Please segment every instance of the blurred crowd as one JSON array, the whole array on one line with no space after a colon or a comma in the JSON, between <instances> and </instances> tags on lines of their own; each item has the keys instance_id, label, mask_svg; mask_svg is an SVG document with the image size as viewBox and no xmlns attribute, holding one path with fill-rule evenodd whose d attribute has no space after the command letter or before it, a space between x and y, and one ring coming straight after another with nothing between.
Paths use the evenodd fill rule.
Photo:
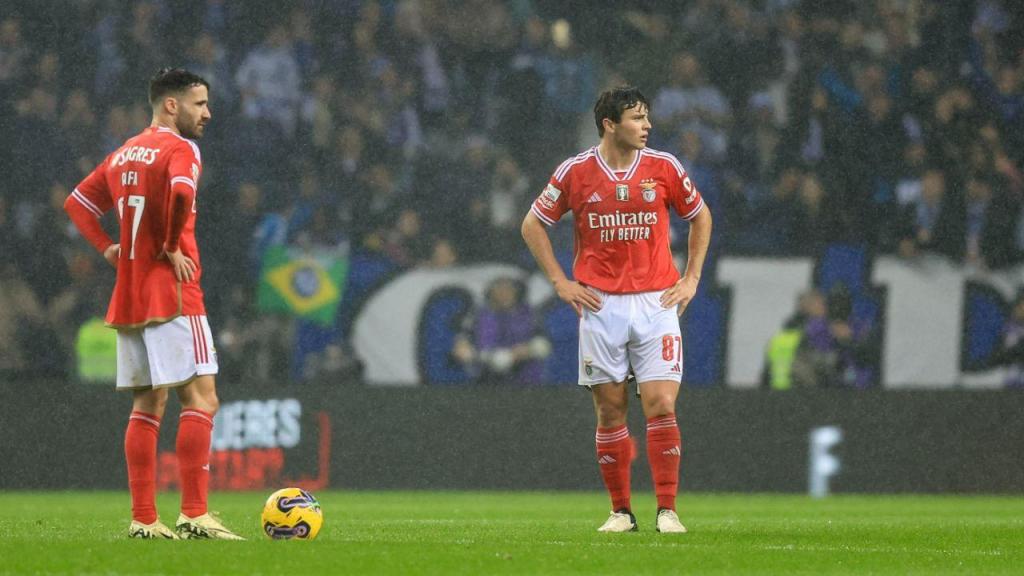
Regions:
<instances>
[{"instance_id":1,"label":"blurred crowd","mask_svg":"<svg viewBox=\"0 0 1024 576\"><path fill-rule=\"evenodd\" d=\"M263 253L270 245L323 246L350 253L350 273L503 261L531 267L517 230L531 200L561 160L596 141L590 107L599 89L623 83L638 84L652 102L652 146L680 157L716 215L710 267L721 254L816 256L830 242L851 242L910 259L929 251L980 269L1010 266L1024 257L1024 89L1024 4L1013 0L641 0L593 5L571 0L302 0L290 3L231 0L70 0L64 3L9 0L0 7L0 123L6 138L0 157L6 173L0 184L0 373L68 375L77 326L103 313L112 275L71 229L60 207L69 190L106 155L149 123L146 82L163 65L185 66L211 81L213 122L202 142L204 173L199 195L199 233L205 272L204 284L222 363L255 379L302 379L326 371L354 370L342 306L338 326L325 330L261 315L253 306ZM527 329L517 349L535 362L544 352ZM572 230L556 226L556 246L570 250ZM478 357L465 346L452 351L456 362ZM684 247L685 223L677 222L674 240ZM491 355L482 373L508 363Z\"/></svg>"}]
</instances>

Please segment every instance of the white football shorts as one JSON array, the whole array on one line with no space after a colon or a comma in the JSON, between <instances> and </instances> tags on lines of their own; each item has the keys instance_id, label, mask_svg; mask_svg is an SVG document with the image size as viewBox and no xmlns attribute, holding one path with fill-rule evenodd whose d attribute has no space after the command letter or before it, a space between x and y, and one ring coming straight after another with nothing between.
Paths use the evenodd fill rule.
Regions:
<instances>
[{"instance_id":1,"label":"white football shorts","mask_svg":"<svg viewBox=\"0 0 1024 576\"><path fill-rule=\"evenodd\" d=\"M602 308L595 314L584 307L579 330L579 385L588 386L611 382L624 382L631 367L638 383L660 380L674 380L681 383L683 360L680 325L676 307L665 309L659 301L662 291L625 294L610 294L590 288L602 298Z\"/></svg>"},{"instance_id":2,"label":"white football shorts","mask_svg":"<svg viewBox=\"0 0 1024 576\"><path fill-rule=\"evenodd\" d=\"M181 386L190 382L197 376L217 374L218 366L212 335L206 315L200 316L180 316L168 322L136 329L118 329L117 334L117 388L125 390Z\"/></svg>"}]
</instances>

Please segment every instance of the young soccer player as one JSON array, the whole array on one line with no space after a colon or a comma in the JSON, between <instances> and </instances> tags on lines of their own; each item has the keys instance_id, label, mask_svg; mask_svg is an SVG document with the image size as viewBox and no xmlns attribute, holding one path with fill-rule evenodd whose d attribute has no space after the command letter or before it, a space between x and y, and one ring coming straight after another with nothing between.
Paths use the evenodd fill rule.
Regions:
<instances>
[{"instance_id":1,"label":"young soccer player","mask_svg":"<svg viewBox=\"0 0 1024 576\"><path fill-rule=\"evenodd\" d=\"M612 502L612 513L599 532L624 532L638 529L630 503L631 440L626 424L628 397L626 381L631 369L635 375L647 424L647 453L657 499L656 529L661 532L686 532L675 510L681 446L674 409L682 376L683 356L678 317L696 294L713 224L710 212L680 162L670 154L645 148L651 126L647 99L635 87L621 87L601 93L593 111L601 143L561 163L521 224L524 240L561 299L574 307L579 316L579 384L591 390L597 418L596 444L598 465ZM575 224L574 280L569 280L555 259L546 228L571 210ZM669 209L690 222L687 266L681 277L674 264L669 243Z\"/></svg>"},{"instance_id":2,"label":"young soccer player","mask_svg":"<svg viewBox=\"0 0 1024 576\"><path fill-rule=\"evenodd\" d=\"M207 495L211 434L218 403L214 379L218 366L200 284L202 272L195 235L198 185L202 168L199 147L191 140L201 138L211 116L208 99L209 84L202 78L182 69L162 69L150 81L149 98L153 113L151 126L125 142L76 187L63 206L82 235L116 268L117 277L105 322L117 330L118 361L117 389L133 391L133 406L124 437L132 511L130 538L202 538L242 540L207 512ZM174 387L182 405L176 442L181 488L181 510L174 532L159 521L155 504L157 441L169 389ZM117 243L104 232L98 218L116 207L121 230Z\"/></svg>"}]
</instances>

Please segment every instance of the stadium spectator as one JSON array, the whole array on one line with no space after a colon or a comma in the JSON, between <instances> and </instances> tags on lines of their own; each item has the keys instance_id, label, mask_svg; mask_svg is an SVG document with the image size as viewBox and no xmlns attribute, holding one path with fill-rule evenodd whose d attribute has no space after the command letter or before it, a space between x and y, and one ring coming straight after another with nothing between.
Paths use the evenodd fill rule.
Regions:
<instances>
[{"instance_id":1,"label":"stadium spectator","mask_svg":"<svg viewBox=\"0 0 1024 576\"><path fill-rule=\"evenodd\" d=\"M383 241L383 237L391 226L400 208L411 198L397 180L389 166L381 161L372 165L364 172L359 175L359 187L354 190L354 195L351 200L353 218L351 236L372 248L379 249Z\"/></svg>"},{"instance_id":2,"label":"stadium spectator","mask_svg":"<svg viewBox=\"0 0 1024 576\"><path fill-rule=\"evenodd\" d=\"M429 268L438 269L444 269L454 267L460 263L460 259L458 250L452 241L442 235L434 238L430 245L430 251L429 258L425 261L424 265Z\"/></svg>"},{"instance_id":3,"label":"stadium spectator","mask_svg":"<svg viewBox=\"0 0 1024 576\"><path fill-rule=\"evenodd\" d=\"M789 242L790 252L814 257L819 256L831 238L831 228L835 219L830 211L842 209L831 205L833 200L829 198L822 181L816 173L808 172L803 175L797 190Z\"/></svg>"},{"instance_id":4,"label":"stadium spectator","mask_svg":"<svg viewBox=\"0 0 1024 576\"><path fill-rule=\"evenodd\" d=\"M24 279L12 260L4 258L0 266L3 280L0 284L0 344L0 371L6 383L15 382L31 374L37 375L48 367L38 362L33 351L38 349L40 343L48 340L43 333L47 327L45 309L30 286Z\"/></svg>"},{"instance_id":5,"label":"stadium spectator","mask_svg":"<svg viewBox=\"0 0 1024 576\"><path fill-rule=\"evenodd\" d=\"M116 347L116 333L103 325L105 310L104 304L112 286L108 277L100 273L98 267L106 264L94 254L79 247L69 250L68 281L59 286L59 290L51 300L47 308L49 324L53 329L58 352L54 354L49 353L45 354L55 366L59 366L62 372L71 372L69 364L77 348L76 341L81 335L81 327L91 321L98 321L106 337L101 336L96 339L108 343L113 340ZM116 355L113 362L102 372L116 373ZM104 378L105 383L114 384L115 378ZM84 376L79 369L79 377Z\"/></svg>"},{"instance_id":6,"label":"stadium spectator","mask_svg":"<svg viewBox=\"0 0 1024 576\"><path fill-rule=\"evenodd\" d=\"M827 334L823 332L820 324L812 328L808 325L808 337L812 340L816 339L820 342L826 338L830 338L837 356L836 361L837 379L824 384L848 388L862 389L874 386L877 372L877 348L876 333L871 320L854 315L852 295L844 284L836 284L827 293Z\"/></svg>"},{"instance_id":7,"label":"stadium spectator","mask_svg":"<svg viewBox=\"0 0 1024 576\"><path fill-rule=\"evenodd\" d=\"M444 115L448 110L452 98L451 81L442 56L437 27L440 20L437 14L432 13L432 9L425 7L423 2L407 1L399 3L395 10L394 21L396 64L403 77L411 77L416 87L416 107L419 111L423 121L429 128L438 128L444 124Z\"/></svg>"},{"instance_id":8,"label":"stadium spectator","mask_svg":"<svg viewBox=\"0 0 1024 576\"><path fill-rule=\"evenodd\" d=\"M187 64L189 68L204 77L210 79L212 92L211 97L218 107L218 111L227 114L233 113L237 105L233 79L229 62L229 55L224 45L218 42L213 33L203 31L189 48Z\"/></svg>"},{"instance_id":9,"label":"stadium spectator","mask_svg":"<svg viewBox=\"0 0 1024 576\"><path fill-rule=\"evenodd\" d=\"M425 246L422 230L422 223L420 214L416 210L409 208L405 208L398 213L393 224L377 232L381 237L381 252L395 265L402 268L410 267L426 259L428 254L424 253Z\"/></svg>"},{"instance_id":10,"label":"stadium spectator","mask_svg":"<svg viewBox=\"0 0 1024 576\"><path fill-rule=\"evenodd\" d=\"M528 385L543 383L543 361L550 353L551 345L540 332L535 313L525 301L525 287L522 282L510 277L502 277L491 282L485 293L484 304L476 312L467 329L457 337L452 353L454 358L466 367L468 371L479 383L501 385L507 384Z\"/></svg>"},{"instance_id":11,"label":"stadium spectator","mask_svg":"<svg viewBox=\"0 0 1024 576\"><path fill-rule=\"evenodd\" d=\"M8 103L20 85L26 78L31 52L29 47L24 41L22 34L22 24L20 19L9 15L0 22L0 98Z\"/></svg>"},{"instance_id":12,"label":"stadium spectator","mask_svg":"<svg viewBox=\"0 0 1024 576\"><path fill-rule=\"evenodd\" d=\"M79 88L71 91L65 99L59 122L62 137L67 142L70 160L74 162L74 167L70 175L73 179L83 177L101 156L97 145L99 132L97 118L88 94L85 90Z\"/></svg>"},{"instance_id":13,"label":"stadium spectator","mask_svg":"<svg viewBox=\"0 0 1024 576\"><path fill-rule=\"evenodd\" d=\"M1020 259L1014 243L1014 236L1021 205L1020 197L1009 192L1004 180L992 174L982 173L969 176L965 187L966 193L966 217L965 228L966 242L964 263L984 270L1003 268L1015 263Z\"/></svg>"},{"instance_id":14,"label":"stadium spectator","mask_svg":"<svg viewBox=\"0 0 1024 576\"><path fill-rule=\"evenodd\" d=\"M30 284L24 278L15 258L5 257L0 264L0 373L6 382L14 382L30 374L36 374L40 368L45 368L34 361L32 354L39 342L39 337L46 324L45 306L40 302ZM0 249L5 256L23 252L23 245L15 233L7 198L0 195Z\"/></svg>"},{"instance_id":15,"label":"stadium spectator","mask_svg":"<svg viewBox=\"0 0 1024 576\"><path fill-rule=\"evenodd\" d=\"M826 316L825 297L816 289L812 289L799 295L796 311L786 321L783 326L770 340L766 348L765 361L761 374L761 386L774 390L787 390L793 388L818 386L820 381L833 377L830 360L808 343L805 334L808 322Z\"/></svg>"},{"instance_id":16,"label":"stadium spectator","mask_svg":"<svg viewBox=\"0 0 1024 576\"><path fill-rule=\"evenodd\" d=\"M596 63L588 50L580 45L574 34L571 24L566 20L557 20L550 25L551 40L545 46L547 50L537 59L536 68L544 86L544 100L540 111L542 115L547 144L541 143L546 149L548 158L563 156L578 147L584 116L590 109L592 94L596 92L598 69Z\"/></svg>"},{"instance_id":17,"label":"stadium spectator","mask_svg":"<svg viewBox=\"0 0 1024 576\"><path fill-rule=\"evenodd\" d=\"M289 138L295 134L298 111L302 98L300 68L294 55L292 42L285 23L277 23L270 26L262 43L247 53L235 74L235 81L241 96L241 112L249 120L269 122Z\"/></svg>"},{"instance_id":18,"label":"stadium spectator","mask_svg":"<svg viewBox=\"0 0 1024 576\"><path fill-rule=\"evenodd\" d=\"M707 81L703 74L700 60L691 52L680 52L673 58L669 84L656 94L652 103L652 122L659 128L654 132L656 144L670 142L685 131L693 131L699 135L706 155L712 161L724 160L728 145L728 131L732 118L730 105L719 89Z\"/></svg>"},{"instance_id":19,"label":"stadium spectator","mask_svg":"<svg viewBox=\"0 0 1024 576\"><path fill-rule=\"evenodd\" d=\"M963 218L955 199L947 191L947 178L945 173L937 168L930 168L922 175L920 196L906 205L901 216L899 247L899 254L907 259L913 257L924 251L938 253L958 261L963 253Z\"/></svg>"}]
</instances>

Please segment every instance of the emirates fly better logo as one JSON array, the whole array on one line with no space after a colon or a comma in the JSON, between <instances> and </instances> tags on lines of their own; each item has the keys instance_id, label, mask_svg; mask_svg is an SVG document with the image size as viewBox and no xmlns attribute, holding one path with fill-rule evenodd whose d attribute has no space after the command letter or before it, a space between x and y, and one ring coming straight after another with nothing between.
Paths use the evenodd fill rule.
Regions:
<instances>
[{"instance_id":1,"label":"emirates fly better logo","mask_svg":"<svg viewBox=\"0 0 1024 576\"><path fill-rule=\"evenodd\" d=\"M654 211L624 212L617 209L613 214L601 214L591 213L587 214L587 222L590 229L600 230L600 242L646 240L650 238L651 226L658 223L658 214Z\"/></svg>"}]
</instances>

